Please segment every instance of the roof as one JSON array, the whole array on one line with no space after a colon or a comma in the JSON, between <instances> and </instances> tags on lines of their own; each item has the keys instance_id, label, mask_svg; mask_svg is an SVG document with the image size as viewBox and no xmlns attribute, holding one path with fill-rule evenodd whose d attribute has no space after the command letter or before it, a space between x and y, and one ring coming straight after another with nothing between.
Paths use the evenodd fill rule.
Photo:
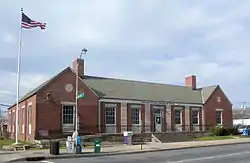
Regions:
<instances>
[{"instance_id":1,"label":"roof","mask_svg":"<svg viewBox=\"0 0 250 163\"><path fill-rule=\"evenodd\" d=\"M215 90L218 86L219 85L212 85L214 86L209 86L200 88L201 92L201 96L202 96L203 103L205 103Z\"/></svg>"},{"instance_id":2,"label":"roof","mask_svg":"<svg viewBox=\"0 0 250 163\"><path fill-rule=\"evenodd\" d=\"M101 77L85 76L84 81L88 87L92 88L100 97L105 98L129 99L139 100L154 101L169 101L173 102L186 103L201 104L203 103L200 89L194 90L189 87L166 84L154 83L128 80L118 79L107 78Z\"/></svg>"},{"instance_id":3,"label":"roof","mask_svg":"<svg viewBox=\"0 0 250 163\"><path fill-rule=\"evenodd\" d=\"M205 87L193 90L192 88L185 86L172 85L168 84L156 83L137 81L110 78L90 76L85 76L82 80L85 84L101 98L105 98L133 100L152 101L166 101L179 103L202 104L209 98L215 89L218 85ZM43 83L23 96L19 101L20 102L34 95L45 86L47 85L63 73L68 70L75 74L75 73L69 66L59 73Z\"/></svg>"}]
</instances>

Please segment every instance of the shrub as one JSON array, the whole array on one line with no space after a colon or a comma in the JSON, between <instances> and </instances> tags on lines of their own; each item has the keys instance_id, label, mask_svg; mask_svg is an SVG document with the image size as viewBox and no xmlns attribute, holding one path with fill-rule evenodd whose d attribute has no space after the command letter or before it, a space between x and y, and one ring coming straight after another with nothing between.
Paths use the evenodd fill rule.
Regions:
<instances>
[{"instance_id":1,"label":"shrub","mask_svg":"<svg viewBox=\"0 0 250 163\"><path fill-rule=\"evenodd\" d=\"M215 128L211 127L210 129L209 127L209 136L215 136L214 131Z\"/></svg>"},{"instance_id":2,"label":"shrub","mask_svg":"<svg viewBox=\"0 0 250 163\"><path fill-rule=\"evenodd\" d=\"M213 132L214 136L220 136L221 132L221 127L217 127L219 126L215 127Z\"/></svg>"},{"instance_id":3,"label":"shrub","mask_svg":"<svg viewBox=\"0 0 250 163\"><path fill-rule=\"evenodd\" d=\"M229 131L225 128L223 127L222 126L221 131L219 136L224 136L229 135L231 134L227 132Z\"/></svg>"},{"instance_id":4,"label":"shrub","mask_svg":"<svg viewBox=\"0 0 250 163\"><path fill-rule=\"evenodd\" d=\"M238 132L237 128L233 127L230 127L226 128L226 129L229 135L237 135L238 133Z\"/></svg>"},{"instance_id":5,"label":"shrub","mask_svg":"<svg viewBox=\"0 0 250 163\"><path fill-rule=\"evenodd\" d=\"M229 135L233 133L233 130L232 129L228 129L224 127L222 127L218 126L214 128L214 133L213 131L214 136L224 136Z\"/></svg>"}]
</instances>

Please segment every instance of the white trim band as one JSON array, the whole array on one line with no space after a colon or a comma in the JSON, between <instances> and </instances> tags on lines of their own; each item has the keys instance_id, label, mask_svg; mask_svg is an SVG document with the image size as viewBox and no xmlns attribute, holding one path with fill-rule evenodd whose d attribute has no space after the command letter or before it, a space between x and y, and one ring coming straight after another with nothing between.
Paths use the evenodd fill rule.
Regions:
<instances>
[{"instance_id":1,"label":"white trim band","mask_svg":"<svg viewBox=\"0 0 250 163\"><path fill-rule=\"evenodd\" d=\"M144 104L159 105L163 105L163 106L167 105L167 102L162 102L152 101L144 102L147 100L143 101L131 100L115 99L99 99L99 102L107 102L120 103L124 102L127 103L140 104ZM178 103L174 102L176 103L169 104L171 105L182 106L190 106L199 107L203 107L203 104L196 104Z\"/></svg>"}]
</instances>

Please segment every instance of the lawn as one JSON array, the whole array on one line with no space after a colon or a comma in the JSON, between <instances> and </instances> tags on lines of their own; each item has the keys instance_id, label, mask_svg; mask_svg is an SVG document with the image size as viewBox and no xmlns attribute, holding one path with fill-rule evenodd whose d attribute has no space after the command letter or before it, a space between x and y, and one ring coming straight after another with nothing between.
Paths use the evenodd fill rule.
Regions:
<instances>
[{"instance_id":1,"label":"lawn","mask_svg":"<svg viewBox=\"0 0 250 163\"><path fill-rule=\"evenodd\" d=\"M239 138L237 136L233 136L229 135L231 136L214 136L200 137L196 138L196 140L201 141L217 140L219 140L232 139Z\"/></svg>"},{"instance_id":2,"label":"lawn","mask_svg":"<svg viewBox=\"0 0 250 163\"><path fill-rule=\"evenodd\" d=\"M14 143L15 143L15 141L10 139L5 139L7 140L0 140L0 148L1 150L3 146L6 145L10 145Z\"/></svg>"},{"instance_id":3,"label":"lawn","mask_svg":"<svg viewBox=\"0 0 250 163\"><path fill-rule=\"evenodd\" d=\"M2 139L4 140L0 139L0 149L4 148L2 147L6 145L11 145L15 143L15 140L11 139ZM23 144L27 144L28 145L32 143L28 142L25 142L19 141L19 143Z\"/></svg>"},{"instance_id":4,"label":"lawn","mask_svg":"<svg viewBox=\"0 0 250 163\"><path fill-rule=\"evenodd\" d=\"M4 148L2 147L6 145L11 145L15 143L15 140L11 139L7 139L3 140L0 139L0 149ZM37 147L33 147L35 148L30 148L27 150L41 150L41 148ZM28 145L32 144L29 142L25 142L19 141L19 143ZM61 146L60 149L66 149L66 146ZM86 147L82 147L85 148L92 148L92 146L88 146Z\"/></svg>"}]
</instances>

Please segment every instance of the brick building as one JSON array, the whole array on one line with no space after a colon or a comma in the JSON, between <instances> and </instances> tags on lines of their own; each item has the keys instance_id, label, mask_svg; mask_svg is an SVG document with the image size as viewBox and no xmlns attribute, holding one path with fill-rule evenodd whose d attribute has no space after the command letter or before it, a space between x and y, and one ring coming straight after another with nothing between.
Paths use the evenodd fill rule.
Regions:
<instances>
[{"instance_id":1,"label":"brick building","mask_svg":"<svg viewBox=\"0 0 250 163\"><path fill-rule=\"evenodd\" d=\"M75 99L75 85L76 75L75 71L78 61L79 69L79 91L84 91L86 97L78 100L79 116L79 133L95 133L99 132L108 133L120 133L126 130L131 130L135 132L184 132L205 130L209 126L223 125L224 126L232 126L232 104L223 92L221 88L217 85L200 88L196 88L196 76L189 76L185 78L186 86L181 86L135 81L90 76L84 75L84 60L77 59L73 63L72 68L68 67L50 79L21 98L19 104L19 139L32 141L48 137L59 136L70 134L74 131L75 117L74 113ZM15 133L15 104L8 109L8 121L9 131L13 137Z\"/></svg>"}]
</instances>

